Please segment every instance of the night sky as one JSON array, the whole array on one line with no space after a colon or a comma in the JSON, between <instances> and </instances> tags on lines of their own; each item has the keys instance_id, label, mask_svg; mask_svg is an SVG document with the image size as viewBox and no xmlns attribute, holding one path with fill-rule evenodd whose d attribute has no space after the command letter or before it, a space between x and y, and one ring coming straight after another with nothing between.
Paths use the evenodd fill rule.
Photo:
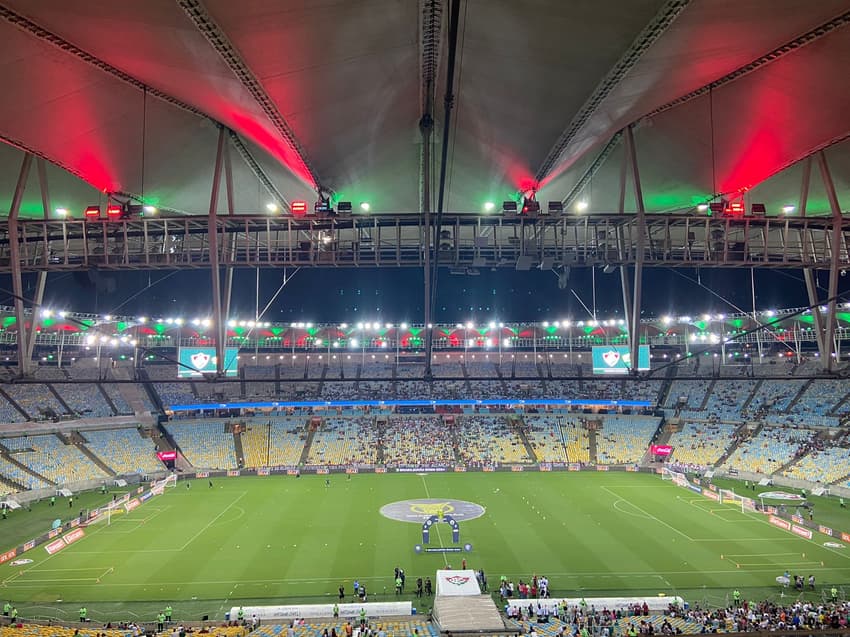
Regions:
<instances>
[{"instance_id":1,"label":"night sky","mask_svg":"<svg viewBox=\"0 0 850 637\"><path fill-rule=\"evenodd\" d=\"M420 269L301 269L290 281L263 317L267 321L351 322L361 320L419 323L423 320L423 275ZM560 290L554 272L501 270L482 270L480 276L452 276L446 268L440 271L435 322L448 322L497 320L511 322L590 318L582 304L593 310L592 274L589 268L572 269L568 289ZM55 273L48 276L44 305L53 309L105 314L194 318L210 316L210 273L206 270L176 272L105 272ZM752 310L749 269L701 270L645 269L643 313L645 317L682 314L729 313ZM800 270L755 270L756 308L771 309L808 305ZM596 307L599 318L622 316L622 296L619 273L606 274L596 269ZM240 269L236 272L231 316L251 319L255 311L256 270ZM268 303L283 280L283 270L260 270L260 311ZM0 304L12 305L10 276L0 277ZM24 276L25 297L34 295L34 275ZM821 272L819 279L821 301L826 299L828 273ZM840 290L850 290L850 277L840 277Z\"/></svg>"}]
</instances>

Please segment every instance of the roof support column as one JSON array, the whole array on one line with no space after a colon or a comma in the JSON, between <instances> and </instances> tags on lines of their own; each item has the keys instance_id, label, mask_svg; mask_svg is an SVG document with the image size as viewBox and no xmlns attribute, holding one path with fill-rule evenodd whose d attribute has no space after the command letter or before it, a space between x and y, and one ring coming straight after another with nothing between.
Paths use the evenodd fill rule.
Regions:
<instances>
[{"instance_id":1,"label":"roof support column","mask_svg":"<svg viewBox=\"0 0 850 637\"><path fill-rule=\"evenodd\" d=\"M225 129L221 126L219 133L212 186L208 222L208 235L211 272L213 315L215 335L216 369L217 375L221 376L224 371L224 343L225 327L222 315L222 304L218 242L217 209L225 143Z\"/></svg>"},{"instance_id":2,"label":"roof support column","mask_svg":"<svg viewBox=\"0 0 850 637\"><path fill-rule=\"evenodd\" d=\"M818 352L821 359L821 363L826 370L826 362L830 357L824 346L824 317L820 310L820 302L818 298L817 283L815 277L817 272L812 268L804 268L803 272L808 298L809 305L812 306L813 327L814 327Z\"/></svg>"},{"instance_id":3,"label":"roof support column","mask_svg":"<svg viewBox=\"0 0 850 637\"><path fill-rule=\"evenodd\" d=\"M628 330L630 362L632 373L637 373L639 366L639 352L640 338L639 331L642 297L642 273L645 256L645 243L646 229L645 208L632 128L628 126L624 131L625 151L623 168L621 173L620 212L624 214L627 171L631 170L635 201L637 211L635 228L636 229L634 263L634 277L633 290L630 291L626 265L621 267L621 277L623 288L624 311Z\"/></svg>"},{"instance_id":4,"label":"roof support column","mask_svg":"<svg viewBox=\"0 0 850 637\"><path fill-rule=\"evenodd\" d=\"M827 312L823 342L827 357L822 363L825 371L831 372L838 365L833 356L835 349L835 335L838 286L838 278L840 274L840 248L842 236L842 215L835 188L824 152L820 151L817 156L822 179L832 213L832 225L830 239L830 268L829 272Z\"/></svg>"},{"instance_id":5,"label":"roof support column","mask_svg":"<svg viewBox=\"0 0 850 637\"><path fill-rule=\"evenodd\" d=\"M12 201L9 208L8 227L12 282L17 330L17 350L19 375L23 377L29 375L31 368L30 361L27 357L27 343L28 337L24 304L20 255L18 217L21 203L26 186L33 157L32 153L26 153L23 159Z\"/></svg>"},{"instance_id":6,"label":"roof support column","mask_svg":"<svg viewBox=\"0 0 850 637\"><path fill-rule=\"evenodd\" d=\"M233 178L229 144L225 143L223 149L227 207L227 212L229 216L233 216L234 212ZM232 294L232 287L234 270L234 266L231 265L226 268L223 304L222 313L225 323L229 318ZM233 233L231 239L231 254L235 253L237 242L238 233Z\"/></svg>"}]
</instances>

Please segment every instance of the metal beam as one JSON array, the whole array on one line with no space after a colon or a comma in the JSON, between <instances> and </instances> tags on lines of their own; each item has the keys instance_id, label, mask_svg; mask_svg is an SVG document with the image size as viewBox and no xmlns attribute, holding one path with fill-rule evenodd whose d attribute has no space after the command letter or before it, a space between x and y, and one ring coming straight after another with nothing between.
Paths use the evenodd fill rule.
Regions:
<instances>
[{"instance_id":1,"label":"metal beam","mask_svg":"<svg viewBox=\"0 0 850 637\"><path fill-rule=\"evenodd\" d=\"M207 9L201 0L176 0L178 4L200 32L258 104L270 122L278 132L283 140L290 148L300 163L302 172L312 181L311 185L319 191L330 192L328 186L322 183L317 172L307 158L293 131L259 80L244 61L223 30Z\"/></svg>"},{"instance_id":2,"label":"metal beam","mask_svg":"<svg viewBox=\"0 0 850 637\"><path fill-rule=\"evenodd\" d=\"M631 168L635 200L637 210L636 221L636 242L634 260L634 283L631 326L635 331L630 333L630 348L631 362L634 371L638 369L638 356L640 340L639 332L640 316L642 301L642 273L645 256L646 224L645 207L632 127L625 128L626 154L627 160Z\"/></svg>"},{"instance_id":3,"label":"metal beam","mask_svg":"<svg viewBox=\"0 0 850 637\"><path fill-rule=\"evenodd\" d=\"M23 377L29 375L30 369L26 343L27 339L26 318L24 303L20 257L19 232L18 220L20 207L25 190L32 162L33 155L26 153L23 158L16 186L10 206L8 220L9 248L12 282L17 330L17 351L19 375Z\"/></svg>"},{"instance_id":4,"label":"metal beam","mask_svg":"<svg viewBox=\"0 0 850 637\"><path fill-rule=\"evenodd\" d=\"M632 43L628 49L610 70L572 119L567 127L562 133L536 172L535 179L537 183L542 182L557 164L576 135L590 119L602 103L635 66L642 56L661 36L687 6L690 0L668 0Z\"/></svg>"},{"instance_id":5,"label":"metal beam","mask_svg":"<svg viewBox=\"0 0 850 637\"><path fill-rule=\"evenodd\" d=\"M29 35L55 47L64 53L73 56L82 62L94 67L116 79L177 108L208 120L218 126L223 125L203 111L172 95L149 85L75 45L24 16L13 11L6 6L0 5L0 18L6 21ZM238 139L233 143L251 170L282 208L288 210L288 203L272 183L268 176L254 159L236 134L231 131L231 135ZM88 183L85 175L73 168L28 147L20 141L2 136L0 139L21 150L44 158ZM142 202L140 195L128 192L115 193ZM185 212L159 205L160 212L172 211L185 214Z\"/></svg>"},{"instance_id":6,"label":"metal beam","mask_svg":"<svg viewBox=\"0 0 850 637\"><path fill-rule=\"evenodd\" d=\"M841 267L840 258L840 250L842 235L842 213L825 154L822 150L817 155L818 162L824 187L828 198L832 215L832 222L830 242L830 266L829 271L827 313L824 337L824 347L828 355L825 367L826 371L831 371L835 368L837 363L834 359L836 317L838 285Z\"/></svg>"},{"instance_id":7,"label":"metal beam","mask_svg":"<svg viewBox=\"0 0 850 637\"><path fill-rule=\"evenodd\" d=\"M806 217L807 206L810 184L812 161L812 157L810 156L803 160L803 172L801 180L801 189L798 210L801 217Z\"/></svg>"},{"instance_id":8,"label":"metal beam","mask_svg":"<svg viewBox=\"0 0 850 637\"><path fill-rule=\"evenodd\" d=\"M423 273L424 283L424 322L426 326L432 322L432 262L431 247L436 238L432 228L431 176L434 101L436 77L439 64L439 59L442 28L442 0L420 0L420 85L421 97L419 126L421 137L420 162L420 211L424 217L424 224L421 228L424 253ZM430 378L433 346L432 331L425 329L425 378Z\"/></svg>"},{"instance_id":9,"label":"metal beam","mask_svg":"<svg viewBox=\"0 0 850 637\"><path fill-rule=\"evenodd\" d=\"M225 129L221 126L219 133L212 186L208 220L208 234L212 290L214 330L215 330L216 369L217 375L222 375L224 371L224 343L225 327L222 312L222 303L220 279L220 267L218 247L218 234L217 211L225 141Z\"/></svg>"},{"instance_id":10,"label":"metal beam","mask_svg":"<svg viewBox=\"0 0 850 637\"><path fill-rule=\"evenodd\" d=\"M820 302L817 289L816 272L810 268L804 268L803 273L809 304L812 308L813 323L819 355L821 359L821 364L824 369L827 369L827 362L830 357L828 352L824 345L824 318L820 308Z\"/></svg>"}]
</instances>

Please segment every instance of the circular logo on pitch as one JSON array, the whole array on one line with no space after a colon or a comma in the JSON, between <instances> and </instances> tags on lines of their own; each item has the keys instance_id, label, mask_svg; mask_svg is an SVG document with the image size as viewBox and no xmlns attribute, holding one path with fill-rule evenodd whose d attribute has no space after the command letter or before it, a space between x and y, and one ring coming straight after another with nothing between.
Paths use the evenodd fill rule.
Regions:
<instances>
[{"instance_id":1,"label":"circular logo on pitch","mask_svg":"<svg viewBox=\"0 0 850 637\"><path fill-rule=\"evenodd\" d=\"M390 519L406 522L421 523L433 516L450 516L459 523L480 517L485 514L485 509L481 505L463 500L429 498L427 499L405 500L387 504L380 508L380 514Z\"/></svg>"}]
</instances>

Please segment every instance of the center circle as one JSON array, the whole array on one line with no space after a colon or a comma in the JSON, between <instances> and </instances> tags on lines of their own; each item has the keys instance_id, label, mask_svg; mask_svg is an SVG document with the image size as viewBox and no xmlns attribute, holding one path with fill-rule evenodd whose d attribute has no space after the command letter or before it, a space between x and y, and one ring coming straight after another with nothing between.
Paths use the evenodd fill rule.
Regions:
<instances>
[{"instance_id":1,"label":"center circle","mask_svg":"<svg viewBox=\"0 0 850 637\"><path fill-rule=\"evenodd\" d=\"M478 504L472 502L447 498L443 499L437 498L405 500L389 503L380 508L380 514L389 519L400 521L420 524L432 516L449 516L459 522L468 521L483 516L486 508Z\"/></svg>"}]
</instances>

